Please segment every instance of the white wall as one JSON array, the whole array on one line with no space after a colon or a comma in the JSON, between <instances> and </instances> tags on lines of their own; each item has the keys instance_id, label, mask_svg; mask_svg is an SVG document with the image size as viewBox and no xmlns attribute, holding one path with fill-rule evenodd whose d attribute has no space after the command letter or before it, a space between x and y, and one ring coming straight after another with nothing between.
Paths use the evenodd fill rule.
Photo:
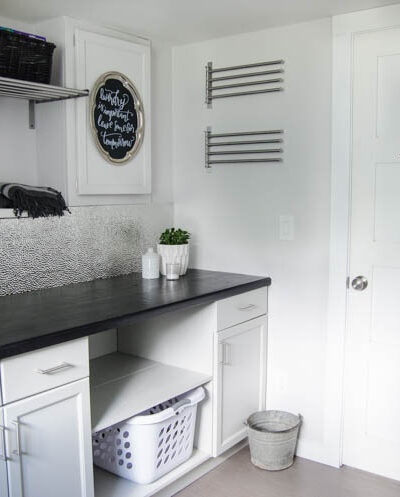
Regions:
<instances>
[{"instance_id":1,"label":"white wall","mask_svg":"<svg viewBox=\"0 0 400 497\"><path fill-rule=\"evenodd\" d=\"M317 460L326 461L324 405L325 320L327 293L329 226L331 84L331 22L326 19L317 21L177 47L172 52L168 46L154 44L152 72L153 144L153 202L175 201L175 223L193 232L191 265L200 268L265 275L273 278L270 299L268 406L302 413L305 420L299 448L300 455ZM285 128L284 164L266 165L227 165L214 167L210 175L204 171L203 130L210 124L217 131ZM285 92L214 101L213 109L207 109L204 103L204 66L211 59L217 67L276 58L285 58ZM5 171L12 171L16 181L35 182L36 133L28 129L26 103L1 99L0 107L10 119L6 127L4 118L0 123L0 145L2 149L0 181L5 180ZM295 240L291 242L278 240L278 219L281 214L295 215L296 229ZM17 136L23 136L26 146L20 148L18 158L15 154ZM16 25L0 19L2 25Z\"/></svg>"},{"instance_id":2,"label":"white wall","mask_svg":"<svg viewBox=\"0 0 400 497\"><path fill-rule=\"evenodd\" d=\"M323 20L235 36L175 48L173 52L173 142L175 225L191 230L193 237L191 266L201 268L271 276L269 336L268 407L299 412L305 417L298 454L315 460L326 461L324 442L324 375L328 263L330 183L331 61L331 20ZM208 124L217 132L283 128L285 132L284 163L275 165L255 164L214 166L210 175L204 171L203 131ZM204 105L204 66L210 60L217 67L248 63L278 58L285 59L285 91L281 93L216 100L211 110ZM295 215L295 241L279 241L278 219L281 214Z\"/></svg>"},{"instance_id":3,"label":"white wall","mask_svg":"<svg viewBox=\"0 0 400 497\"><path fill-rule=\"evenodd\" d=\"M27 101L7 98L0 98L0 110L2 118L0 120L0 148L1 152L0 173L0 182L17 181L17 182L36 183L37 175L36 144L36 132L29 129L28 112L28 105ZM13 27L20 30L29 31L29 25L16 21L0 17L0 26Z\"/></svg>"},{"instance_id":4,"label":"white wall","mask_svg":"<svg viewBox=\"0 0 400 497\"><path fill-rule=\"evenodd\" d=\"M154 42L152 45L152 67L151 71L152 107L152 200L158 202L173 202L172 179L172 129L171 125L172 117L172 50L170 46Z\"/></svg>"}]
</instances>

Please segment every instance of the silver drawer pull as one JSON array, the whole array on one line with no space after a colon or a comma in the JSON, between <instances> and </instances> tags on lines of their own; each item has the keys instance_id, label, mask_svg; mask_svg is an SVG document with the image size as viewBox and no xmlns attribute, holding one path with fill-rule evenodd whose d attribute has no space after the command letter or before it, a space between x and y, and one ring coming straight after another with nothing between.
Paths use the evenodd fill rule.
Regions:
<instances>
[{"instance_id":1,"label":"silver drawer pull","mask_svg":"<svg viewBox=\"0 0 400 497\"><path fill-rule=\"evenodd\" d=\"M219 363L224 366L230 366L231 364L231 344L227 342L221 342L220 345L220 358Z\"/></svg>"},{"instance_id":2,"label":"silver drawer pull","mask_svg":"<svg viewBox=\"0 0 400 497\"><path fill-rule=\"evenodd\" d=\"M3 425L0 425L0 430L2 434L0 445L2 449L2 453L0 455L0 460L5 461L9 460L8 459L5 450L5 442L4 438L5 428Z\"/></svg>"},{"instance_id":3,"label":"silver drawer pull","mask_svg":"<svg viewBox=\"0 0 400 497\"><path fill-rule=\"evenodd\" d=\"M50 374L50 375L58 372L62 370L68 369L74 367L73 365L65 362L63 362L57 366L51 368L45 369L36 369L36 372L42 374L47 375L45 374Z\"/></svg>"},{"instance_id":4,"label":"silver drawer pull","mask_svg":"<svg viewBox=\"0 0 400 497\"><path fill-rule=\"evenodd\" d=\"M224 365L229 366L231 366L231 344L226 342L224 342Z\"/></svg>"},{"instance_id":5,"label":"silver drawer pull","mask_svg":"<svg viewBox=\"0 0 400 497\"><path fill-rule=\"evenodd\" d=\"M16 434L16 449L15 449L11 452L18 457L20 457L21 453L20 446L20 423L16 420L11 421L11 423L15 426Z\"/></svg>"},{"instance_id":6,"label":"silver drawer pull","mask_svg":"<svg viewBox=\"0 0 400 497\"><path fill-rule=\"evenodd\" d=\"M243 311L248 310L249 310L253 309L257 307L255 304L250 304L243 306L239 306L238 309L239 310Z\"/></svg>"}]
</instances>

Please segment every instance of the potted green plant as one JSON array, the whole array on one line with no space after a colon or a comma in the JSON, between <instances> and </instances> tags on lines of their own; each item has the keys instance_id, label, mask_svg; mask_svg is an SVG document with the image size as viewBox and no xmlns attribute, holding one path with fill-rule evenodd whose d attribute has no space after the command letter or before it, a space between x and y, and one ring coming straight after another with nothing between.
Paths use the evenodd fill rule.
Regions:
<instances>
[{"instance_id":1,"label":"potted green plant","mask_svg":"<svg viewBox=\"0 0 400 497\"><path fill-rule=\"evenodd\" d=\"M157 249L161 259L160 269L161 275L166 275L166 264L175 263L180 263L180 275L186 274L188 266L189 256L189 245L190 233L181 229L170 228L165 230L160 236L159 244L158 244Z\"/></svg>"}]
</instances>

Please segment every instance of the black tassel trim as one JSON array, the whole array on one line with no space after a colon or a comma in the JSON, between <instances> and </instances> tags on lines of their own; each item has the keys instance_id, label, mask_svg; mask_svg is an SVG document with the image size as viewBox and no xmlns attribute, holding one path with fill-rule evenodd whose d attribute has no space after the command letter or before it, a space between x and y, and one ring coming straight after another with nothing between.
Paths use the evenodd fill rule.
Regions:
<instances>
[{"instance_id":1,"label":"black tassel trim","mask_svg":"<svg viewBox=\"0 0 400 497\"><path fill-rule=\"evenodd\" d=\"M29 193L31 192L18 188L13 188L9 194L15 216L20 217L25 211L29 215L27 216L33 218L55 216L63 216L65 212L70 212L61 193L57 192L57 195L46 195L36 196Z\"/></svg>"}]
</instances>

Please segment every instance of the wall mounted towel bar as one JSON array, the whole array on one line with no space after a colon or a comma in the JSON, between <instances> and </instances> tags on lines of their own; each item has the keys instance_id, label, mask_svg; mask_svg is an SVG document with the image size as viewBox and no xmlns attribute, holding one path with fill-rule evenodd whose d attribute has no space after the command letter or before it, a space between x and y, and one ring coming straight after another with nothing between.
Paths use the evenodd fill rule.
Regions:
<instances>
[{"instance_id":1,"label":"wall mounted towel bar","mask_svg":"<svg viewBox=\"0 0 400 497\"><path fill-rule=\"evenodd\" d=\"M275 77L269 78L269 76L281 74L284 72L283 68L284 60L271 60L273 61L260 62L251 64L232 66L220 68L213 68L212 62L208 62L206 69L206 103L211 107L212 100L216 99L254 94L267 93L282 91L284 87L278 86L268 86L278 84L284 81L282 77ZM247 72L247 69L257 68L261 68L266 66L277 66L272 69L261 71ZM247 80L228 84L219 84L218 82L222 81L235 80L244 78ZM229 90L237 88L246 88L242 91L227 92L220 93L221 90ZM263 86L263 88L252 90L247 88L256 86L258 85ZM232 73L221 76L214 76L216 74L225 72ZM264 76L268 76L266 80ZM251 78L249 81L246 78Z\"/></svg>"},{"instance_id":2,"label":"wall mounted towel bar","mask_svg":"<svg viewBox=\"0 0 400 497\"><path fill-rule=\"evenodd\" d=\"M279 154L283 154L283 148L275 146L284 142L282 137L284 130L249 131L229 133L212 133L211 127L207 127L205 131L205 168L211 168L212 164L253 163L261 163L282 162L282 158ZM227 138L250 137L259 135L263 139L228 140L230 141L220 140ZM229 157L225 159L215 159L214 156L242 156L237 158ZM273 148L259 148L259 145L275 145ZM221 150L216 147L229 147ZM254 148L244 148L248 146L254 146ZM254 154L260 155L254 159ZM235 147L241 146L240 151ZM271 135L278 135L270 138ZM269 154L274 154L273 158ZM253 157L246 157L250 155Z\"/></svg>"}]
</instances>

